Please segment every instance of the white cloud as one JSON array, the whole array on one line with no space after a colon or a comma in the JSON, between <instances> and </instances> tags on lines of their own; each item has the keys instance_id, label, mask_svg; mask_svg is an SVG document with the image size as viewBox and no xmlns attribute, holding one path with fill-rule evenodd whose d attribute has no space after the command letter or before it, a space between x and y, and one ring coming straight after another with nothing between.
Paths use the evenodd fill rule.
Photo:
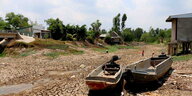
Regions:
<instances>
[{"instance_id":1,"label":"white cloud","mask_svg":"<svg viewBox=\"0 0 192 96\"><path fill-rule=\"evenodd\" d=\"M37 20L39 22L45 24L44 20L52 17L55 18L60 18L66 25L67 23L74 24L80 24L78 25L86 24L89 26L90 24L98 19L102 22L102 28L109 29L112 27L112 21L113 17L117 15L119 13L124 14L122 13L126 13L128 18L127 23L127 27L131 27L135 28L137 27L141 27L147 30L150 26L157 27L165 28L166 27L171 27L165 21L166 18L170 15L183 12L189 12L192 8L191 3L192 5L192 0L186 0L184 1L182 6L179 1L175 1L171 0L170 1L164 0L92 0L94 1L86 0L82 1L74 0L19 0L17 1L13 0L0 0L0 17L4 17L6 13L11 12L20 13L28 17L33 21ZM179 11L174 9L178 8L179 5ZM172 2L176 2L174 4L174 6Z\"/></svg>"},{"instance_id":2,"label":"white cloud","mask_svg":"<svg viewBox=\"0 0 192 96\"><path fill-rule=\"evenodd\" d=\"M123 7L124 3L123 0L96 0L96 7L100 9L101 10L111 12L116 12L114 11L118 12L116 11L121 11Z\"/></svg>"},{"instance_id":3,"label":"white cloud","mask_svg":"<svg viewBox=\"0 0 192 96\"><path fill-rule=\"evenodd\" d=\"M86 23L87 19L91 16L89 13L86 13L82 10L87 7L84 6L84 5L76 3L76 2L69 0L60 1L62 0L55 0L58 1L57 4L55 1L51 1L50 3L55 4L53 5L58 6L50 9L48 15L50 16L48 17L59 18L66 24L68 23L73 24L81 24L81 25L85 23ZM55 3L53 3L51 2L55 2Z\"/></svg>"},{"instance_id":4,"label":"white cloud","mask_svg":"<svg viewBox=\"0 0 192 96\"><path fill-rule=\"evenodd\" d=\"M186 1L182 3L184 3L184 7L185 6L189 9L191 10L192 8L191 3L192 5L192 0L184 0Z\"/></svg>"}]
</instances>

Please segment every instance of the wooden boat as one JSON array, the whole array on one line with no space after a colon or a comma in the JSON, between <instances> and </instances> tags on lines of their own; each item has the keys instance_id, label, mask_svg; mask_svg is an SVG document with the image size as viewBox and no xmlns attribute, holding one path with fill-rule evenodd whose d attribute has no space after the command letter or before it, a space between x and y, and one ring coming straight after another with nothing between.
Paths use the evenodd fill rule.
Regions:
<instances>
[{"instance_id":1,"label":"wooden boat","mask_svg":"<svg viewBox=\"0 0 192 96\"><path fill-rule=\"evenodd\" d=\"M171 57L167 56L159 55L161 56L150 58L136 62L130 65L126 66L125 71L125 79L135 83L148 83L152 81L156 81L160 78L171 68L172 62L173 62Z\"/></svg>"},{"instance_id":2,"label":"wooden boat","mask_svg":"<svg viewBox=\"0 0 192 96\"><path fill-rule=\"evenodd\" d=\"M94 70L87 76L85 80L90 90L102 90L110 88L115 88L121 80L122 74L122 66L119 67L121 68L110 68L103 70L103 65L102 65L98 67Z\"/></svg>"}]
</instances>

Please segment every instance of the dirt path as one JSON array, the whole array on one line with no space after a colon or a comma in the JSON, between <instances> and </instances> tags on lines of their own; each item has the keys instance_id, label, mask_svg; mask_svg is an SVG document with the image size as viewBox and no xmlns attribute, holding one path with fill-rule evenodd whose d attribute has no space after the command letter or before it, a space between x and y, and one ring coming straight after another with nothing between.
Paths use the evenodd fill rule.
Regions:
<instances>
[{"instance_id":1,"label":"dirt path","mask_svg":"<svg viewBox=\"0 0 192 96\"><path fill-rule=\"evenodd\" d=\"M113 55L117 55L121 57L120 61L116 62L122 65L126 65L145 58L150 57L152 53L159 54L163 48L161 45L145 45L135 49L123 49L116 52L106 54L106 53L95 52L90 49L84 49L86 54L79 55L61 56L55 59L51 59L41 55L50 50L42 50L35 54L22 58L12 58L10 57L0 58L0 85L4 85L23 84L33 84L33 88L14 94L7 94L10 95L22 95L37 96L35 95L41 96L41 95L45 96L49 95L50 96L87 96L89 91L88 87L85 84L84 78L88 75L89 71L90 72L98 66L104 63L110 59ZM192 89L187 87L186 86L185 90L180 90L175 88L176 85L174 79L178 84L177 76L173 75L173 77L171 76L165 84L156 91L150 92L139 93L140 95L144 95L148 94L149 95L153 94L162 95L166 95L170 92L174 92L176 95L183 92L186 94L191 93L187 91ZM182 70L183 68L178 69L177 61L173 67L178 70ZM145 50L145 57L140 56L143 49ZM181 81L181 87L184 83L183 78ZM187 78L191 80L191 77L185 77ZM125 94L128 96L131 94L127 93ZM172 89L172 83L174 83ZM190 60L188 63L192 62ZM178 72L180 71L175 71Z\"/></svg>"}]
</instances>

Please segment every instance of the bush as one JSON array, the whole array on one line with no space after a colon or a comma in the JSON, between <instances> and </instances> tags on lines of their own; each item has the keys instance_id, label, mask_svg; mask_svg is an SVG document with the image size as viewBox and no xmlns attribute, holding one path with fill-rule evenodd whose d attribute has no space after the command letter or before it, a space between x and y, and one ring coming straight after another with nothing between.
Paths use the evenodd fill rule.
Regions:
<instances>
[{"instance_id":1,"label":"bush","mask_svg":"<svg viewBox=\"0 0 192 96\"><path fill-rule=\"evenodd\" d=\"M66 39L67 37L67 40L73 41L73 35L71 34L67 34Z\"/></svg>"},{"instance_id":2,"label":"bush","mask_svg":"<svg viewBox=\"0 0 192 96\"><path fill-rule=\"evenodd\" d=\"M92 36L88 36L87 38L86 36L86 40L90 43L94 44L94 38Z\"/></svg>"},{"instance_id":3,"label":"bush","mask_svg":"<svg viewBox=\"0 0 192 96\"><path fill-rule=\"evenodd\" d=\"M132 30L126 29L122 32L122 36L124 40L124 41L128 42L133 41L134 37L134 36L131 31Z\"/></svg>"}]
</instances>

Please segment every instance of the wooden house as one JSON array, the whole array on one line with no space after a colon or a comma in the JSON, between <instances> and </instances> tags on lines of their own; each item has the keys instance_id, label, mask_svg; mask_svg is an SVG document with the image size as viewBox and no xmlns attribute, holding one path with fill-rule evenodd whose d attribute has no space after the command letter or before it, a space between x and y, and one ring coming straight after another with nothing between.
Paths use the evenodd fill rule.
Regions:
<instances>
[{"instance_id":1,"label":"wooden house","mask_svg":"<svg viewBox=\"0 0 192 96\"><path fill-rule=\"evenodd\" d=\"M99 38L104 40L107 36L110 36L111 38L111 42L110 40L111 44L119 44L123 43L123 41L121 37L122 36L120 36L115 32L113 30L113 32L105 34L101 34L99 37Z\"/></svg>"},{"instance_id":2,"label":"wooden house","mask_svg":"<svg viewBox=\"0 0 192 96\"><path fill-rule=\"evenodd\" d=\"M190 48L192 40L192 13L187 13L189 14L172 15L167 18L166 22L172 22L172 29L171 38L171 42L169 43L168 52L171 55L173 55L178 53L178 48L179 50L178 46L180 45L182 49L182 53L188 53L190 52Z\"/></svg>"},{"instance_id":3,"label":"wooden house","mask_svg":"<svg viewBox=\"0 0 192 96\"><path fill-rule=\"evenodd\" d=\"M120 36L115 32L111 32L110 34L111 38L111 42L114 44L121 44L123 40L122 40L121 36Z\"/></svg>"}]
</instances>

